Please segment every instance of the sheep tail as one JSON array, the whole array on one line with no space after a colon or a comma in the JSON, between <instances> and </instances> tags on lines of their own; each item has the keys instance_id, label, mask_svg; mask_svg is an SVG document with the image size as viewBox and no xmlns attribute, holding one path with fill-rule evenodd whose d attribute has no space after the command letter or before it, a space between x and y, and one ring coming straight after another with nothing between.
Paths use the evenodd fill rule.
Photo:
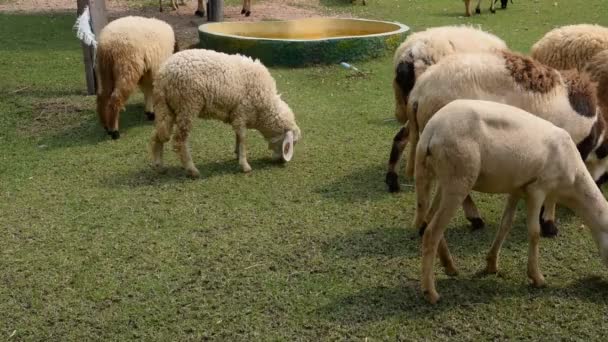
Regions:
<instances>
[{"instance_id":1,"label":"sheep tail","mask_svg":"<svg viewBox=\"0 0 608 342\"><path fill-rule=\"evenodd\" d=\"M592 79L598 83L597 94L598 100L602 109L604 116L608 116L608 49L599 53L593 57L586 67L586 71L590 74Z\"/></svg>"}]
</instances>

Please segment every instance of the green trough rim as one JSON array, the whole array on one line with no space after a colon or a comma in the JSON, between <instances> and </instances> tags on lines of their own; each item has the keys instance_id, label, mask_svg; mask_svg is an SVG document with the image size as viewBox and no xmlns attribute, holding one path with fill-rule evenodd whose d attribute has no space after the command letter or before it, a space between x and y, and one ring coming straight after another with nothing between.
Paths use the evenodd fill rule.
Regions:
<instances>
[{"instance_id":1,"label":"green trough rim","mask_svg":"<svg viewBox=\"0 0 608 342\"><path fill-rule=\"evenodd\" d=\"M352 18L320 18L322 19L371 22L397 25L398 29L392 31L374 34L355 36L333 37L313 39L285 39L249 37L215 32L210 32L214 25L230 25L231 22L209 23L199 26L199 44L201 48L209 49L231 54L240 54L260 59L265 65L297 67L319 64L336 64L342 62L352 62L366 60L383 56L394 51L405 38L409 32L410 28L403 24L397 22ZM275 22L287 22L313 20L318 18L303 19L280 21ZM253 22L245 24L256 24Z\"/></svg>"}]
</instances>

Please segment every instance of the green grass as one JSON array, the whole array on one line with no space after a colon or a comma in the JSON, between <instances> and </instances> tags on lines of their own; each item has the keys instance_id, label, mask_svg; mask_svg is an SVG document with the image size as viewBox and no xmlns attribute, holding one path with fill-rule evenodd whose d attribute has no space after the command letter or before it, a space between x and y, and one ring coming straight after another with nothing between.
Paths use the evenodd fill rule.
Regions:
<instances>
[{"instance_id":1,"label":"green grass","mask_svg":"<svg viewBox=\"0 0 608 342\"><path fill-rule=\"evenodd\" d=\"M164 341L203 340L449 340L539 339L548 340L603 340L607 332L608 274L587 231L569 211L559 211L560 237L541 241L541 267L549 286L543 289L531 289L526 282L527 240L522 209L502 252L501 276L477 278L474 273L481 269L501 214L504 197L475 195L489 228L472 234L460 212L451 224L446 236L462 275L449 279L437 267L438 289L444 298L438 306L428 306L419 294L420 259L418 234L411 228L414 195L410 187L398 195L387 194L383 181L386 160L397 123L384 121L392 117L391 56L355 65L369 74L357 78L338 66L271 70L286 101L293 107L304 136L293 161L284 167L269 162L265 143L257 133L251 131L249 160L254 170L250 176L241 173L232 153L234 137L229 127L217 122L197 122L191 142L195 162L202 174L201 180L188 180L171 150L167 147L168 174L158 175L148 167L145 147L153 126L144 120L141 93L133 96L121 118L122 139L111 142L97 123L93 97L83 97L84 81L80 47L71 30L73 15L0 15L0 216L0 340L37 340L62 341L142 339ZM570 23L595 22L608 26L604 0L587 0L584 5L563 1L516 1L507 11L460 19L465 5L455 0L370 0L366 7L328 0L325 4L331 11L351 11L356 16L397 20L417 30L430 26L472 22L501 36L513 48L524 52L551 27Z\"/></svg>"}]
</instances>

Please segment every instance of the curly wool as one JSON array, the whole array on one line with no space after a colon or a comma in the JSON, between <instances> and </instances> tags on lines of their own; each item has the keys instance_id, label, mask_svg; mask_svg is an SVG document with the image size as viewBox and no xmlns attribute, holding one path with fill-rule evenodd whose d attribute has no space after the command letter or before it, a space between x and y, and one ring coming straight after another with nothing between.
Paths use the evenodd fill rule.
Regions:
<instances>
[{"instance_id":1,"label":"curly wool","mask_svg":"<svg viewBox=\"0 0 608 342\"><path fill-rule=\"evenodd\" d=\"M299 131L294 115L277 93L275 80L259 61L240 55L231 55L203 49L193 49L176 53L160 69L155 84L155 102L158 108L157 119L161 122L168 116L199 116L204 119L216 119L232 125L243 124L248 128L257 129L268 140L284 134L288 130ZM190 130L190 124L180 128L180 121L176 120L177 130Z\"/></svg>"},{"instance_id":2,"label":"curly wool","mask_svg":"<svg viewBox=\"0 0 608 342\"><path fill-rule=\"evenodd\" d=\"M159 19L130 16L114 20L104 27L99 37L96 60L96 69L98 77L98 113L102 124L108 131L118 131L118 114L131 94L139 84L145 96L145 111L151 114L153 110L153 101L152 94L153 80L161 65L177 48L174 32L170 25Z\"/></svg>"},{"instance_id":3,"label":"curly wool","mask_svg":"<svg viewBox=\"0 0 608 342\"><path fill-rule=\"evenodd\" d=\"M531 51L531 56L540 62L560 70L575 69L582 71L595 55L602 51L608 50L608 28L597 25L585 24L564 26L554 29L549 32L533 45Z\"/></svg>"}]
</instances>

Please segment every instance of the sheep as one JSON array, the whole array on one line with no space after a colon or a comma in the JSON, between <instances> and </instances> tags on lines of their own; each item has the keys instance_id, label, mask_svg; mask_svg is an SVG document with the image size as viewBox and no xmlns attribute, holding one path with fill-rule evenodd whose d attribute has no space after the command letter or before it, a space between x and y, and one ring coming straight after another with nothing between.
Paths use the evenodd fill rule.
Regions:
<instances>
[{"instance_id":1,"label":"sheep","mask_svg":"<svg viewBox=\"0 0 608 342\"><path fill-rule=\"evenodd\" d=\"M411 34L398 48L394 54L393 65L395 76L392 83L395 101L395 116L400 123L407 124L406 108L410 91L414 86L417 78L430 66L438 62L444 57L455 53L500 50L507 49L506 43L496 36L470 26L445 26L431 28ZM397 164L401 151L407 143L406 127L398 132L394 139L395 143L400 149L392 149L388 164L389 176L396 175ZM394 192L399 191L398 181L387 179L387 183L391 184L389 191Z\"/></svg>"},{"instance_id":2,"label":"sheep","mask_svg":"<svg viewBox=\"0 0 608 342\"><path fill-rule=\"evenodd\" d=\"M471 1L473 0L464 0L465 4L465 16L471 16ZM494 4L495 6L495 2L494 0L490 0L490 5L491 3L490 9L491 13L495 13L495 9ZM480 8L481 2L481 0L478 0L478 2L475 11L478 14L482 13L481 12Z\"/></svg>"},{"instance_id":3,"label":"sheep","mask_svg":"<svg viewBox=\"0 0 608 342\"><path fill-rule=\"evenodd\" d=\"M177 43L174 32L170 25L161 20L132 16L128 16L114 20L104 27L99 36L96 54L96 70L98 86L97 95L97 110L101 123L108 134L114 139L119 139L119 111L123 109L125 103L132 92L139 86L145 95L145 113L149 120L154 120L154 114L152 92L154 77L162 62L178 50Z\"/></svg>"},{"instance_id":4,"label":"sheep","mask_svg":"<svg viewBox=\"0 0 608 342\"><path fill-rule=\"evenodd\" d=\"M192 162L187 140L191 130L193 117L198 116L204 119L216 119L231 125L236 134L236 153L243 172L250 172L251 168L246 159L245 137L248 127L258 130L269 143L268 147L273 151L273 159L289 161L293 155L294 145L302 136L291 109L280 97L277 93L275 81L261 62L241 55L231 55L203 49L193 49L176 53L163 64L155 81L154 95L156 112L156 127L149 144L149 152L155 168L161 169L163 144L170 139L174 125L178 127L173 137L174 148L189 176L196 178L201 175Z\"/></svg>"},{"instance_id":5,"label":"sheep","mask_svg":"<svg viewBox=\"0 0 608 342\"><path fill-rule=\"evenodd\" d=\"M204 0L197 0L197 9L194 14L200 17L204 17L205 15L205 7ZM177 10L178 8L177 0L171 0L172 9ZM159 11L163 13L162 1L164 0L159 0ZM185 5L185 1L181 0L181 5Z\"/></svg>"},{"instance_id":6,"label":"sheep","mask_svg":"<svg viewBox=\"0 0 608 342\"><path fill-rule=\"evenodd\" d=\"M559 27L550 31L532 46L531 51L531 56L535 59L542 63L561 70L576 69L580 71L584 71L586 66L592 59L596 55L600 52L608 50L608 28L603 26L586 24Z\"/></svg>"},{"instance_id":7,"label":"sheep","mask_svg":"<svg viewBox=\"0 0 608 342\"><path fill-rule=\"evenodd\" d=\"M411 142L407 166L407 175L413 174L414 162L419 133L423 131L429 119L443 106L455 99L472 99L489 100L509 104L530 112L566 130L571 136L594 179L600 184L607 179L608 163L608 138L604 114L597 106L595 83L590 81L585 75L572 71L559 72L528 57L507 51L494 53L471 53L449 56L430 68L417 80L416 85L410 94L407 111L409 118L409 125L405 135L409 135ZM555 203L548 203L541 219L543 236L555 236L558 232L554 222ZM465 203L466 218L473 223L473 228L481 228L483 224L472 201L468 197ZM608 85L608 76L599 84ZM396 179L398 175L394 174L386 179ZM392 149L400 149L394 145Z\"/></svg>"},{"instance_id":8,"label":"sheep","mask_svg":"<svg viewBox=\"0 0 608 342\"><path fill-rule=\"evenodd\" d=\"M538 267L539 247L539 223L537 219L544 201L552 201L562 203L574 211L589 227L599 249L602 261L608 265L608 204L589 173L568 132L519 108L495 102L475 100L455 100L442 108L430 119L420 138L416 156L416 190L417 206L414 224L419 224L424 217L432 217L423 237L421 288L427 300L434 304L439 300L434 281L433 267L435 255L438 251L447 275L457 275L457 271L444 238L444 231L459 205L472 190L488 193L498 193L509 194L499 229L487 257L486 273L497 273L500 248L510 229L515 215L517 202L522 197L526 198L529 251L527 275L534 286L543 286L545 281ZM429 211L430 192L433 181L439 186Z\"/></svg>"}]
</instances>

